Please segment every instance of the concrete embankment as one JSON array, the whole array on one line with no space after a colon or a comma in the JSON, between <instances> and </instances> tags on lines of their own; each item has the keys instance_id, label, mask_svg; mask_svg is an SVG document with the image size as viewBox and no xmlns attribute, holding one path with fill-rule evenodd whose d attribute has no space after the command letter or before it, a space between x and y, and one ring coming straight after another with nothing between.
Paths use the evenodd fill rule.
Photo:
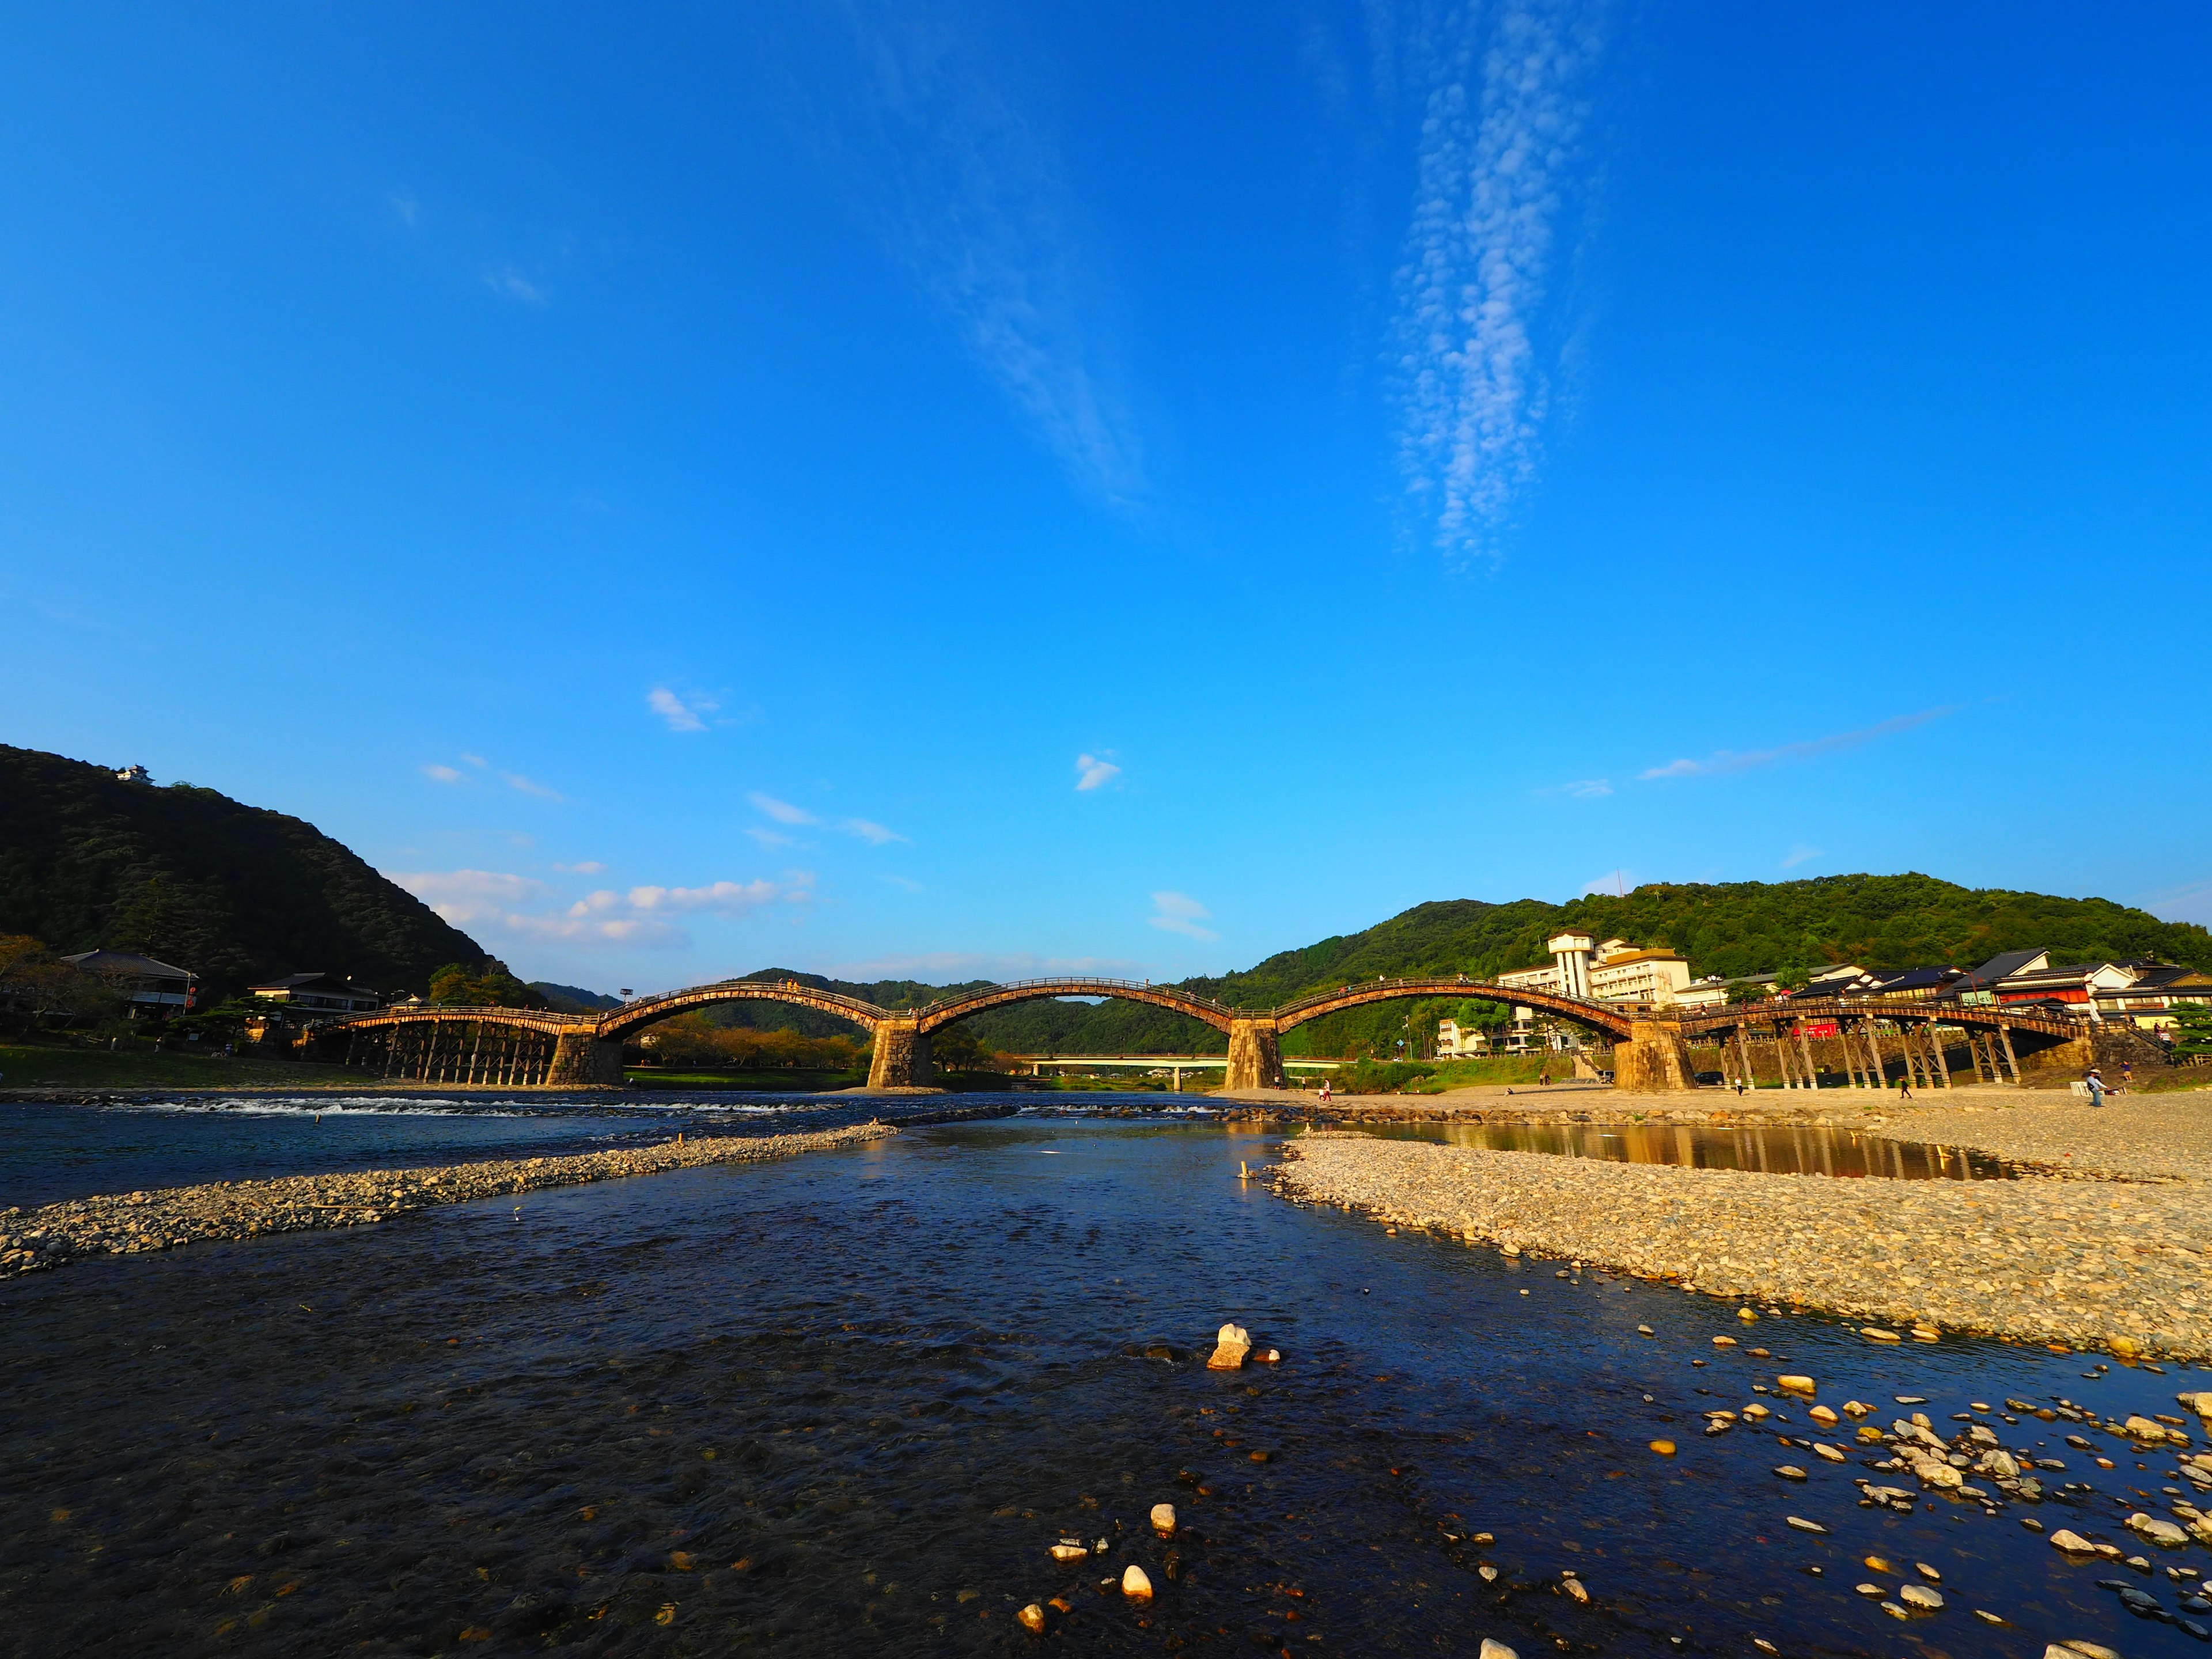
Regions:
<instances>
[{"instance_id":1,"label":"concrete embankment","mask_svg":"<svg viewBox=\"0 0 2212 1659\"><path fill-rule=\"evenodd\" d=\"M574 1155L225 1182L84 1198L35 1208L0 1210L0 1277L61 1265L72 1258L163 1249L190 1243L374 1224L422 1208L711 1164L777 1159L897 1133L896 1126L872 1121L817 1131L762 1137L710 1136Z\"/></svg>"},{"instance_id":2,"label":"concrete embankment","mask_svg":"<svg viewBox=\"0 0 2212 1659\"><path fill-rule=\"evenodd\" d=\"M2179 1358L2212 1358L2212 1196L2202 1182L2152 1184L2038 1179L1981 1182L1854 1180L1620 1163L1317 1133L1297 1137L1274 1172L1278 1190L1293 1200L1352 1207L1380 1222L1544 1257L1580 1260L1749 1303L1824 1310L1901 1330L1915 1325Z\"/></svg>"}]
</instances>

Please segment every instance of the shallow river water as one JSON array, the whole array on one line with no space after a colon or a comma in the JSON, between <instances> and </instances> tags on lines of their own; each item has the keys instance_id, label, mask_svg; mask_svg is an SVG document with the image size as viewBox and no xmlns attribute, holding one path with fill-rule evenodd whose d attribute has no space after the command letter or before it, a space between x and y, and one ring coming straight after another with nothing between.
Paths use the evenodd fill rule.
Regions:
<instances>
[{"instance_id":1,"label":"shallow river water","mask_svg":"<svg viewBox=\"0 0 2212 1659\"><path fill-rule=\"evenodd\" d=\"M1492 1636L1522 1652L1868 1654L2037 1656L2047 1640L2086 1637L2136 1659L2203 1651L2180 1626L2130 1617L2098 1580L2124 1579L2190 1618L2167 1565L2212 1571L2212 1551L2141 1547L2118 1524L2136 1506L2162 1515L2171 1463L2098 1437L2112 1472L2063 1443L2071 1425L1975 1413L2096 1489L2031 1512L2158 1559L2150 1577L2108 1561L2073 1566L2007 1511L1935 1498L1910 1515L1860 1507L1850 1476L1910 1484L1775 1443L1812 1426L1780 1399L1777 1429L1705 1437L1699 1411L1742 1406L1778 1367L1816 1376L1821 1400L1878 1402L1876 1421L2063 1395L2124 1417L2212 1381L1966 1340L1879 1350L1831 1321L1776 1316L1743 1328L1732 1304L1407 1235L1282 1200L1236 1176L1281 1139L1231 1125L1018 1118L934 1127L776 1164L712 1167L416 1213L382 1225L96 1261L0 1284L0 1653L25 1654L969 1652L1470 1653ZM1852 1588L1873 1581L1892 1597L1918 1561L1939 1570L1947 1607L1900 1624ZM1285 1355L1279 1365L1212 1374L1201 1357L1229 1317ZM1159 1589L1146 1607L1101 1586L1134 1560ZM1046 1553L1062 1536L1108 1540L1106 1553L1060 1567ZM1048 1634L1032 1638L1013 1613L1057 1596ZM1171 1544L1145 1524L1162 1500L1182 1518ZM1559 1593L1569 1571L1589 1588L1588 1607Z\"/></svg>"}]
</instances>

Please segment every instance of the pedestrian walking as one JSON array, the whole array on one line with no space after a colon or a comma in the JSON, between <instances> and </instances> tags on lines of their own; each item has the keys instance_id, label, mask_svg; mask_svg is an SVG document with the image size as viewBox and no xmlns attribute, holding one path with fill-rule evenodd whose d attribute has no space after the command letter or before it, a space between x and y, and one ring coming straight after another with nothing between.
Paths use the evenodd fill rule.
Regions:
<instances>
[{"instance_id":1,"label":"pedestrian walking","mask_svg":"<svg viewBox=\"0 0 2212 1659\"><path fill-rule=\"evenodd\" d=\"M1900 1103L1911 1100L1910 1065L1906 1071L1899 1075L1899 1085Z\"/></svg>"},{"instance_id":2,"label":"pedestrian walking","mask_svg":"<svg viewBox=\"0 0 2212 1659\"><path fill-rule=\"evenodd\" d=\"M2090 1097L2092 1107L2100 1109L2105 1105L2107 1087L2101 1077L2099 1069L2094 1066L2089 1069L2085 1081Z\"/></svg>"}]
</instances>

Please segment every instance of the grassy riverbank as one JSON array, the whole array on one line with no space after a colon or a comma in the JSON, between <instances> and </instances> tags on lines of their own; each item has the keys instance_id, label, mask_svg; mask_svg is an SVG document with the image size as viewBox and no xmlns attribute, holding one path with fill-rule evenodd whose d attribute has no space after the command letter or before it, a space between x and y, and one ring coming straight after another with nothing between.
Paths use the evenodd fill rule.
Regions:
<instances>
[{"instance_id":1,"label":"grassy riverbank","mask_svg":"<svg viewBox=\"0 0 2212 1659\"><path fill-rule=\"evenodd\" d=\"M219 1053L93 1049L0 1043L0 1089L223 1088L355 1088L380 1083L379 1078L337 1066L250 1056L227 1056Z\"/></svg>"}]
</instances>

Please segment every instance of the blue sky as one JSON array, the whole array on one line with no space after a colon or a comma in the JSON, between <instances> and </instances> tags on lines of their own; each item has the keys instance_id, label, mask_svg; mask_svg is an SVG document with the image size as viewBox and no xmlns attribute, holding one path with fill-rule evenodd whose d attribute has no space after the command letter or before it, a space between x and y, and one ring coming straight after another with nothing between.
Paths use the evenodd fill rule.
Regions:
<instances>
[{"instance_id":1,"label":"blue sky","mask_svg":"<svg viewBox=\"0 0 2212 1659\"><path fill-rule=\"evenodd\" d=\"M1566 3L1061 7L857 0L811 7L11 8L0 69L0 740L151 770L308 817L432 901L528 976L643 990L770 964L939 979L1067 969L1164 977L1236 966L1436 897L1568 897L1593 885L1917 869L1968 884L2106 896L2212 922L2212 775L2200 732L2212 519L2212 107L2202 95L2212 20L2201 8L1750 8Z\"/></svg>"}]
</instances>

